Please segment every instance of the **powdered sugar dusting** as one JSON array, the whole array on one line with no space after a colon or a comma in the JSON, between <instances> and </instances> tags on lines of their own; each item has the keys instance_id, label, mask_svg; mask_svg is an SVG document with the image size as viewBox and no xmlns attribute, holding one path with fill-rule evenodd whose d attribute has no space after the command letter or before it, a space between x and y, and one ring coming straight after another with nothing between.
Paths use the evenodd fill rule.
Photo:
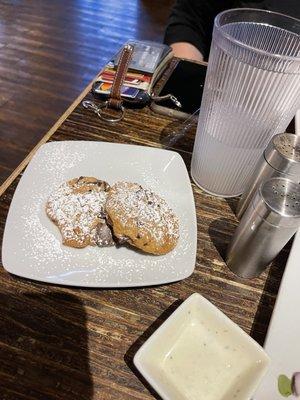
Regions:
<instances>
[{"instance_id":1,"label":"powdered sugar dusting","mask_svg":"<svg viewBox=\"0 0 300 400\"><path fill-rule=\"evenodd\" d=\"M67 285L98 287L108 287L150 285L173 281L187 276L193 271L195 248L195 231L194 206L189 182L181 172L182 162L177 162L176 156L165 172L165 166L169 165L174 153L137 146L116 145L111 143L70 141L50 143L41 147L25 172L16 191L9 213L3 241L3 265L14 274L38 280ZM154 256L140 253L125 247L96 247L88 246L82 249L75 249L63 245L59 230L46 214L45 206L49 197L61 184L72 178L82 175L101 177L111 183L126 179L139 182L161 194L171 206L180 219L180 237L174 250L164 256Z\"/></svg>"},{"instance_id":2,"label":"powdered sugar dusting","mask_svg":"<svg viewBox=\"0 0 300 400\"><path fill-rule=\"evenodd\" d=\"M20 241L21 253L23 257L21 257L20 262L24 263L28 262L35 267L36 273L42 273L49 268L49 263L57 262L62 263L67 259L61 246L61 241L50 231L46 225L41 222L41 215L45 214L44 206L45 204L45 197L40 193L36 192L31 195L30 202L26 202L23 208L21 218L19 224L22 229L23 233L22 241Z\"/></svg>"},{"instance_id":3,"label":"powdered sugar dusting","mask_svg":"<svg viewBox=\"0 0 300 400\"><path fill-rule=\"evenodd\" d=\"M96 245L97 241L97 237L99 220L103 221L104 211L104 206L107 195L105 182L96 181L90 184L87 180L89 178L78 178L63 184L50 195L46 207L47 213L52 220L59 226L65 244L73 244L74 247L84 247L87 245Z\"/></svg>"},{"instance_id":4,"label":"powdered sugar dusting","mask_svg":"<svg viewBox=\"0 0 300 400\"><path fill-rule=\"evenodd\" d=\"M179 236L179 224L178 219L166 202L166 201L148 189L145 189L141 186L135 183L125 182L119 182L114 185L108 198L106 207L110 214L117 214L118 221L125 227L135 221L141 234L145 233L155 239L158 243L162 241L167 237L176 241Z\"/></svg>"},{"instance_id":5,"label":"powdered sugar dusting","mask_svg":"<svg viewBox=\"0 0 300 400\"><path fill-rule=\"evenodd\" d=\"M61 179L62 181L67 179L63 179L65 171L77 165L82 162L86 159L86 154L78 149L74 149L69 142L61 142L59 143L51 143L43 146L44 159L47 160L46 164L47 170L51 173L55 173L57 178ZM31 164L31 168L37 168L40 166L36 164Z\"/></svg>"}]
</instances>

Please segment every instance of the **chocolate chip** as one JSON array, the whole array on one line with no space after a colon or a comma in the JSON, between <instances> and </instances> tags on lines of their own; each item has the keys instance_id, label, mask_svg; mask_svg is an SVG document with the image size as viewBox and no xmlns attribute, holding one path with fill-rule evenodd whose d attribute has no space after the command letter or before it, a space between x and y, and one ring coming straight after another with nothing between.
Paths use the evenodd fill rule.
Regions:
<instances>
[{"instance_id":1,"label":"chocolate chip","mask_svg":"<svg viewBox=\"0 0 300 400\"><path fill-rule=\"evenodd\" d=\"M154 203L152 201L148 201L149 206L150 205Z\"/></svg>"},{"instance_id":2,"label":"chocolate chip","mask_svg":"<svg viewBox=\"0 0 300 400\"><path fill-rule=\"evenodd\" d=\"M137 239L140 239L141 237L138 233L136 236Z\"/></svg>"},{"instance_id":3,"label":"chocolate chip","mask_svg":"<svg viewBox=\"0 0 300 400\"><path fill-rule=\"evenodd\" d=\"M149 243L144 243L143 246L147 246L148 244Z\"/></svg>"},{"instance_id":4,"label":"chocolate chip","mask_svg":"<svg viewBox=\"0 0 300 400\"><path fill-rule=\"evenodd\" d=\"M96 242L99 247L107 246L111 246L114 245L114 241L113 238L112 233L109 227L106 225L105 220L100 220L96 228Z\"/></svg>"}]
</instances>

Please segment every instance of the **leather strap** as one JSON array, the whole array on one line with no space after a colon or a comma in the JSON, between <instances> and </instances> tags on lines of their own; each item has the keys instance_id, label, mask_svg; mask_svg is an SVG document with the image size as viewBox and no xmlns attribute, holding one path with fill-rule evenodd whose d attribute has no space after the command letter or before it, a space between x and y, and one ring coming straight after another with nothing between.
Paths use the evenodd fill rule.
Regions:
<instances>
[{"instance_id":1,"label":"leather strap","mask_svg":"<svg viewBox=\"0 0 300 400\"><path fill-rule=\"evenodd\" d=\"M124 46L124 47L120 56L116 73L113 82L109 99L107 105L108 108L112 108L117 110L121 110L122 106L121 89L128 69L129 64L131 60L133 52L133 46L128 44Z\"/></svg>"}]
</instances>

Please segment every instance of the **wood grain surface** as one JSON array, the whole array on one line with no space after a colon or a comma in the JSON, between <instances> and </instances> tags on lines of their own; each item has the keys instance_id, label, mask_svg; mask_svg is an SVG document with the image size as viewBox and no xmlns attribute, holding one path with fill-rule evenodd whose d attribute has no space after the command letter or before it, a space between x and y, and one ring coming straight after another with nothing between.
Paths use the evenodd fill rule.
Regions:
<instances>
[{"instance_id":1,"label":"wood grain surface","mask_svg":"<svg viewBox=\"0 0 300 400\"><path fill-rule=\"evenodd\" d=\"M69 400L138 399L145 400L159 397L135 370L132 360L135 353L142 344L182 301L196 291L202 294L258 341L263 342L276 297L289 249L285 249L260 277L252 280L244 280L236 277L227 268L222 257L237 224L233 211L236 205L236 199L227 200L211 196L192 184L196 206L198 231L197 259L194 273L187 279L171 284L148 288L113 290L76 289L36 283L10 275L1 267L0 274L1 284L0 295L0 400ZM180 122L154 114L149 109L139 110L127 110L124 120L116 124L106 124L94 114L79 104L49 140L81 140L104 141L170 148L180 153L189 169L195 131L191 129L186 136L171 147L165 145L169 137L180 128ZM7 213L14 192L20 177L19 175L1 197L0 210L0 234L2 238Z\"/></svg>"},{"instance_id":2,"label":"wood grain surface","mask_svg":"<svg viewBox=\"0 0 300 400\"><path fill-rule=\"evenodd\" d=\"M161 41L168 16L173 0L109 0L44 0L40 1L28 0L17 1L4 0L0 1L0 88L0 184L4 181L95 76L100 69L128 38L133 38Z\"/></svg>"}]
</instances>

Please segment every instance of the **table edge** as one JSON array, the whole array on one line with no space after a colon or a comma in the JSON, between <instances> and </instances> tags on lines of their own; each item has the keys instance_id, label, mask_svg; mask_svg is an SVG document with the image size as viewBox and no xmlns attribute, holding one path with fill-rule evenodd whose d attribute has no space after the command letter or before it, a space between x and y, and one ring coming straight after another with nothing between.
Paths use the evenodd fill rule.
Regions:
<instances>
[{"instance_id":1,"label":"table edge","mask_svg":"<svg viewBox=\"0 0 300 400\"><path fill-rule=\"evenodd\" d=\"M54 124L50 129L42 138L33 148L23 160L9 176L0 186L0 197L5 192L18 176L29 163L36 152L42 145L46 143L68 117L72 112L88 93L91 89L94 82L97 78L102 70L102 67L100 70L92 80L87 86L74 101L60 117ZM204 61L199 61L193 60L192 62L203 65L207 66L209 64ZM173 57L183 60L192 61L185 58Z\"/></svg>"},{"instance_id":2,"label":"table edge","mask_svg":"<svg viewBox=\"0 0 300 400\"><path fill-rule=\"evenodd\" d=\"M3 194L28 164L36 152L42 145L46 143L73 111L87 94L88 94L91 89L94 82L100 74L101 69L92 80L79 95L54 124L46 133L38 143L37 143L23 160L9 176L0 186L0 196L4 195Z\"/></svg>"}]
</instances>

